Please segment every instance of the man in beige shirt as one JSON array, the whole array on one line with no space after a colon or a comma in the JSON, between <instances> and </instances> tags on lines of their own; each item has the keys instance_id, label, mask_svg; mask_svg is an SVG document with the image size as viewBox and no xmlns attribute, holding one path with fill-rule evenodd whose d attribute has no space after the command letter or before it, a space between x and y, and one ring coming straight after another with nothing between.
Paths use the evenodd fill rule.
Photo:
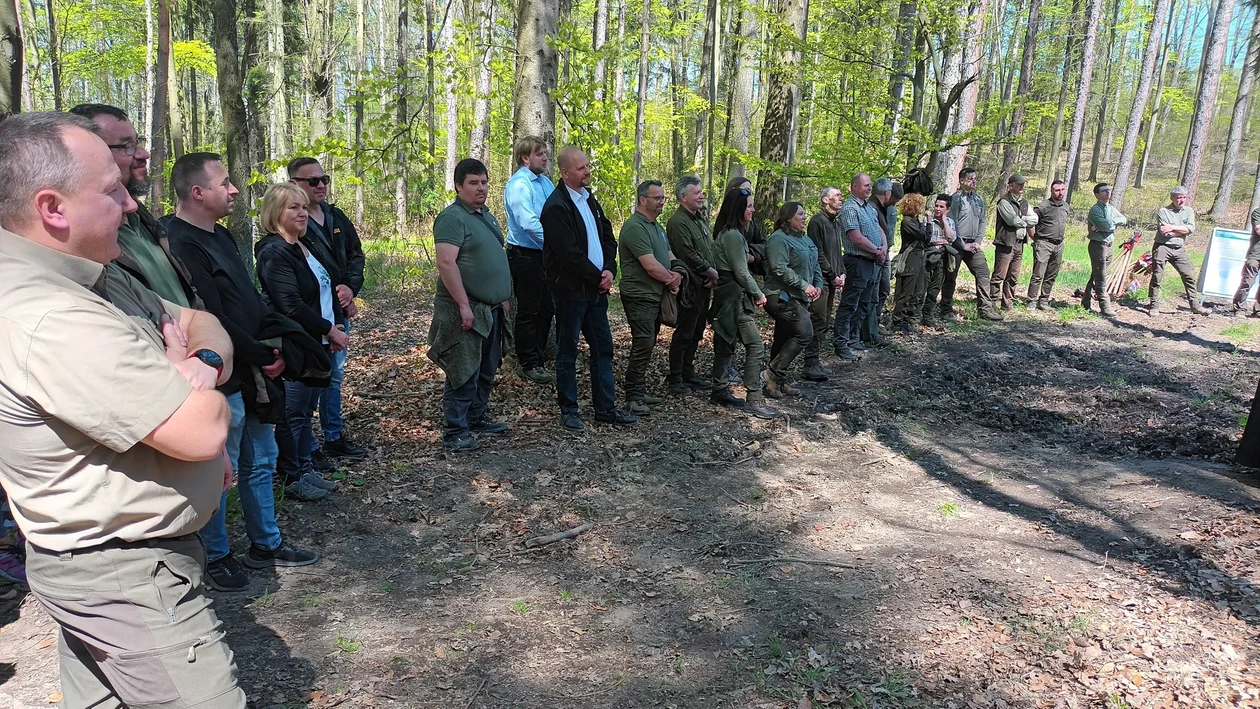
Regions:
<instances>
[{"instance_id":1,"label":"man in beige shirt","mask_svg":"<svg viewBox=\"0 0 1260 709\"><path fill-rule=\"evenodd\" d=\"M204 550L195 534L216 509L225 479L224 445L230 420L226 399L214 387L230 375L231 342L214 317L161 299L112 262L118 256L118 225L137 207L93 122L67 113L29 113L0 121L0 255L0 478L28 544L27 572L30 589L60 627L62 707L245 707L231 652L202 585Z\"/></svg>"}]
</instances>

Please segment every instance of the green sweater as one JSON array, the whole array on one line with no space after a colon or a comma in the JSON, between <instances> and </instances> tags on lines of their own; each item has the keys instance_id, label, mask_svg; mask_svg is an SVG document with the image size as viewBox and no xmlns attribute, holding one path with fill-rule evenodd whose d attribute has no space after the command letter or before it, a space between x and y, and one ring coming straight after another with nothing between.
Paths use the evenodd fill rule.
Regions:
<instances>
[{"instance_id":1,"label":"green sweater","mask_svg":"<svg viewBox=\"0 0 1260 709\"><path fill-rule=\"evenodd\" d=\"M823 287L823 278L818 263L817 249L804 233L789 234L781 229L773 233L767 243L767 257L768 263L765 281L767 297L777 297L781 293L786 293L792 298L805 302L809 300L804 293L806 286Z\"/></svg>"},{"instance_id":2,"label":"green sweater","mask_svg":"<svg viewBox=\"0 0 1260 709\"><path fill-rule=\"evenodd\" d=\"M1088 236L1090 240L1110 244L1114 242L1114 233L1117 227L1128 223L1127 218L1111 205L1098 202L1090 208L1087 216Z\"/></svg>"},{"instance_id":3,"label":"green sweater","mask_svg":"<svg viewBox=\"0 0 1260 709\"><path fill-rule=\"evenodd\" d=\"M749 250L744 235L736 229L729 229L718 234L715 243L714 255L715 267L719 272L730 272L734 281L755 301L763 295L748 267Z\"/></svg>"}]
</instances>

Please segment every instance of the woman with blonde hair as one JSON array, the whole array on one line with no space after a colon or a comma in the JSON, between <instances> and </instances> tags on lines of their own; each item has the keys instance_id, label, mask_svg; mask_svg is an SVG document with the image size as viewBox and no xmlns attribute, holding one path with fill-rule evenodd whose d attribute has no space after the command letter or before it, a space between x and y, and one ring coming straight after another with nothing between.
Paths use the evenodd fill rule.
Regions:
<instances>
[{"instance_id":1,"label":"woman with blonde hair","mask_svg":"<svg viewBox=\"0 0 1260 709\"><path fill-rule=\"evenodd\" d=\"M348 346L348 337L344 330L344 313L334 291L329 269L303 242L309 216L307 209L308 195L293 183L270 184L265 193L260 211L261 227L265 234L255 245L258 279L275 312L293 319L309 334L324 344L333 353ZM326 480L313 470L311 457L314 441L311 419L324 387L311 387L299 381L285 380L287 426L277 426L277 441L281 451L276 471L285 473L286 493L304 500L321 499L337 484Z\"/></svg>"},{"instance_id":2,"label":"woman with blonde hair","mask_svg":"<svg viewBox=\"0 0 1260 709\"><path fill-rule=\"evenodd\" d=\"M907 334L916 330L926 290L926 264L923 252L931 239L931 230L928 216L925 212L926 201L924 196L916 193L908 193L899 201L898 210L902 217L900 226L901 240L901 250L893 261L896 281L895 306L892 319L894 329Z\"/></svg>"}]
</instances>

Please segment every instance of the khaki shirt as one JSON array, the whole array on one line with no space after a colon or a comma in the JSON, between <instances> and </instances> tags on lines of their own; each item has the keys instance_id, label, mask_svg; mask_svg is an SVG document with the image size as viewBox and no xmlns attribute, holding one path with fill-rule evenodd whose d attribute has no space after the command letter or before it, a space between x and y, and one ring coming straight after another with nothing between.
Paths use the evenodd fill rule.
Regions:
<instances>
[{"instance_id":1,"label":"khaki shirt","mask_svg":"<svg viewBox=\"0 0 1260 709\"><path fill-rule=\"evenodd\" d=\"M133 541L190 534L200 529L218 506L223 480L223 461L187 462L170 458L139 442L171 416L191 393L191 385L166 358L157 319L165 312L178 319L181 309L151 293L122 270L57 252L0 229L0 481L8 494L15 519L32 544L60 553L116 540Z\"/></svg>"},{"instance_id":2,"label":"khaki shirt","mask_svg":"<svg viewBox=\"0 0 1260 709\"><path fill-rule=\"evenodd\" d=\"M1182 247L1195 231L1195 217L1194 210L1187 205L1183 205L1180 209L1175 211L1169 206L1164 206L1157 211L1157 228L1154 240L1155 245L1167 245L1171 247ZM1188 228L1188 232L1183 235L1166 235L1158 232L1158 225L1184 226Z\"/></svg>"}]
</instances>

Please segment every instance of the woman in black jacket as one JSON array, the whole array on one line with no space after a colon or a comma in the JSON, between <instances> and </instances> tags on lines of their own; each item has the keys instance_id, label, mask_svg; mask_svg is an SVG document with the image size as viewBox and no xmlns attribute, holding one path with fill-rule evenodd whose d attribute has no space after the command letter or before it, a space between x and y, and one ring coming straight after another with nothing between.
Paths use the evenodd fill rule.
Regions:
<instances>
[{"instance_id":1,"label":"woman in black jacket","mask_svg":"<svg viewBox=\"0 0 1260 709\"><path fill-rule=\"evenodd\" d=\"M931 224L925 209L926 200L921 194L908 193L899 202L899 211L902 217L900 227L902 240L901 249L896 259L902 263L896 277L895 307L892 318L894 328L907 334L917 329L926 289L925 277L926 273L925 251L931 240Z\"/></svg>"},{"instance_id":2,"label":"woman in black jacket","mask_svg":"<svg viewBox=\"0 0 1260 709\"><path fill-rule=\"evenodd\" d=\"M258 281L275 311L294 320L333 352L346 349L348 337L344 330L344 313L334 290L328 267L301 243L300 238L306 232L308 198L305 192L291 183L280 183L269 186L264 196L260 213L261 226L266 234L255 246ZM285 381L287 426L277 426L276 432L280 453L277 470L285 475L286 493L302 499L320 499L337 484L326 480L312 468L311 454L315 446L311 418L325 388L312 387L297 381Z\"/></svg>"}]
</instances>

